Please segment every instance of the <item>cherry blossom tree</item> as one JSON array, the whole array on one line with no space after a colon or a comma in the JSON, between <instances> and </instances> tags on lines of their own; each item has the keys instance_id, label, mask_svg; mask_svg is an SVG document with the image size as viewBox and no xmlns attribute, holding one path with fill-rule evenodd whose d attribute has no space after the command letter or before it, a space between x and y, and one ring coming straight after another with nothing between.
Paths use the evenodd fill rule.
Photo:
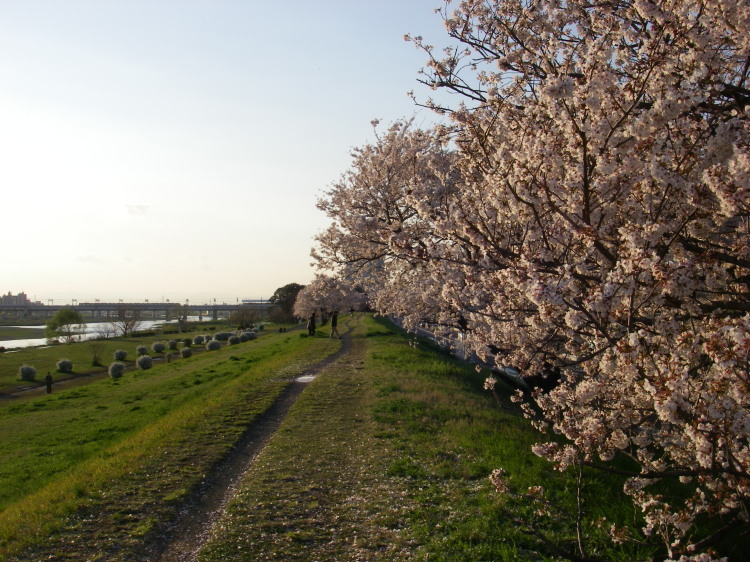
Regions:
<instances>
[{"instance_id":1,"label":"cherry blossom tree","mask_svg":"<svg viewBox=\"0 0 750 562\"><path fill-rule=\"evenodd\" d=\"M459 168L453 164L454 153L446 148L447 138L445 130L423 130L414 127L412 119L391 123L384 132L380 134L378 121L373 121L376 142L353 150L351 167L318 202L318 207L332 219L331 226L316 237L318 244L311 254L321 266L336 269L343 277L354 279L365 288L372 306L379 310L397 314L414 324L426 318L452 326L459 320L441 296L442 280L449 261L436 262L430 258L431 251L449 241L441 239L435 231L435 220L449 214L448 204L458 184ZM429 210L419 209L423 196L434 204ZM461 274L453 277L462 282Z\"/></svg>"},{"instance_id":2,"label":"cherry blossom tree","mask_svg":"<svg viewBox=\"0 0 750 562\"><path fill-rule=\"evenodd\" d=\"M293 310L294 315L299 318L307 318L315 312L320 318L326 317L334 311L344 311L361 304L362 294L357 292L352 285L339 279L327 275L317 274L312 282L301 289L297 295Z\"/></svg>"},{"instance_id":3,"label":"cherry blossom tree","mask_svg":"<svg viewBox=\"0 0 750 562\"><path fill-rule=\"evenodd\" d=\"M423 103L449 118L448 126L416 132L409 123L397 123L374 143L354 152L352 168L318 204L334 222L319 238L314 255L322 266L337 268L375 287L373 300L381 311L399 313L414 322L425 315L461 327L478 354L534 375L550 363L564 370L564 380L550 393L535 395L538 428L561 434L565 440L537 444L533 451L563 468L600 465L620 454L634 461L624 490L643 511L645 535L660 538L669 557L709 552L717 536L747 526L750 494L750 292L750 93L747 82L750 65L750 6L747 1L613 0L594 4L585 0L464 0L452 12L448 2L441 12L454 47L438 52L419 37L408 38L429 57L421 80L432 88L458 94L456 104ZM669 479L680 492L668 499L658 484ZM701 535L696 523L709 518L719 527Z\"/></svg>"}]
</instances>

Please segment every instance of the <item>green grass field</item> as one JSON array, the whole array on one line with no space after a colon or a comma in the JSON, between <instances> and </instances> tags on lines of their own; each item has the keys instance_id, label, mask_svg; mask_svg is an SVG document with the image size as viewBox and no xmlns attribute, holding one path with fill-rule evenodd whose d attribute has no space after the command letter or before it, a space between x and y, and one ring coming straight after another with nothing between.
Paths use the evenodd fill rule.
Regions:
<instances>
[{"instance_id":1,"label":"green grass field","mask_svg":"<svg viewBox=\"0 0 750 562\"><path fill-rule=\"evenodd\" d=\"M104 378L87 385L0 407L0 437L4 453L0 468L0 557L41 540L83 506L107 504L106 498L121 483L133 479L119 493L136 494L147 503L161 504L163 490L175 502L230 445L245 425L268 406L288 382L277 380L302 372L307 365L324 356L337 342L322 341L317 349L310 349L316 340L295 335L271 334L260 339L155 367L147 371L132 371L119 380ZM145 477L141 471L155 461L160 467ZM142 490L153 490L156 485L161 492L152 498ZM170 459L167 450L178 456Z\"/></svg>"},{"instance_id":2,"label":"green grass field","mask_svg":"<svg viewBox=\"0 0 750 562\"><path fill-rule=\"evenodd\" d=\"M47 372L51 373L56 381L72 378L57 372L56 363L63 358L73 361L73 375L99 374L106 375L106 368L113 360L113 353L120 348L129 353L125 363L132 366L137 358L136 348L142 345L148 348L150 355L156 359L164 359L166 353L155 353L150 349L154 342L166 342L171 339L179 340L178 349L183 347L182 339L208 333L208 326L200 329L180 334L162 334L98 340L67 344L57 344L50 346L23 348L16 351L0 353L0 393L6 393L30 386L28 382L19 380L18 370L21 365L28 364L36 368L37 374L35 384L42 385ZM98 356L100 365L93 365L95 354ZM0 327L0 331L10 329ZM203 349L203 345L196 348Z\"/></svg>"},{"instance_id":3,"label":"green grass field","mask_svg":"<svg viewBox=\"0 0 750 562\"><path fill-rule=\"evenodd\" d=\"M199 557L200 561L276 559L357 560L558 560L575 544L575 474L555 472L528 449L541 436L505 401L501 407L482 388L483 374L397 332L390 324L363 317L342 319L342 330L353 330L351 351L326 368L305 389L274 436L251 467ZM141 560L150 545L157 541L185 498L228 451L242 433L282 392L291 379L340 349L341 341L327 339L325 327L314 339L295 332L266 334L257 340L157 366L146 372L131 372L118 381L105 378L86 385L0 407L0 437L4 454L0 463L0 559L27 560L53 559ZM618 491L621 479L586 472L584 537L587 555L593 559L646 560L659 553L653 548L634 544L612 546L597 520L638 525L638 515ZM501 465L519 491L543 483L546 497L560 507L550 517L540 513L526 502L498 495L487 478L491 471Z\"/></svg>"},{"instance_id":4,"label":"green grass field","mask_svg":"<svg viewBox=\"0 0 750 562\"><path fill-rule=\"evenodd\" d=\"M509 511L539 526L555 546L568 549L575 539L572 475L552 472L547 463L531 454L529 447L540 437L516 411L501 409L482 388L484 377L473 369L429 348L416 348L389 326L368 321L360 330L353 354L310 384L276 436L247 475L245 483L224 516L215 537L203 550L198 560L221 561L242 553L241 559L400 560L555 560L554 550L524 530L509 517ZM532 509L499 497L486 477L496 467L503 466L521 489L544 482L571 517L551 520L535 516ZM620 521L634 517L629 503L613 498L613 503L600 502L602 489L622 482L599 480L592 483L591 505L601 516ZM605 539L606 533L591 525L587 528L589 553L627 561L648 556L636 548L613 552Z\"/></svg>"},{"instance_id":5,"label":"green grass field","mask_svg":"<svg viewBox=\"0 0 750 562\"><path fill-rule=\"evenodd\" d=\"M26 339L37 339L45 337L45 330L42 328L22 328L6 326L0 326L0 346L7 340Z\"/></svg>"}]
</instances>

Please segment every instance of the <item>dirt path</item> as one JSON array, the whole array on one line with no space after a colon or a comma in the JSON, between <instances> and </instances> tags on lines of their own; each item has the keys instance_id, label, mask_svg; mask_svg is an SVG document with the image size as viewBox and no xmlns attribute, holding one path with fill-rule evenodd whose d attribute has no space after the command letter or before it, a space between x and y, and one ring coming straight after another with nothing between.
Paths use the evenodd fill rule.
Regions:
<instances>
[{"instance_id":1,"label":"dirt path","mask_svg":"<svg viewBox=\"0 0 750 562\"><path fill-rule=\"evenodd\" d=\"M343 334L341 349L296 378L276 401L247 429L225 459L218 464L191 495L165 533L154 539L144 556L144 560L179 561L192 561L196 559L199 551L210 536L212 528L235 493L246 472L260 452L276 432L287 414L308 383L327 367L349 354L352 346L351 335L354 328L347 324L347 331Z\"/></svg>"}]
</instances>

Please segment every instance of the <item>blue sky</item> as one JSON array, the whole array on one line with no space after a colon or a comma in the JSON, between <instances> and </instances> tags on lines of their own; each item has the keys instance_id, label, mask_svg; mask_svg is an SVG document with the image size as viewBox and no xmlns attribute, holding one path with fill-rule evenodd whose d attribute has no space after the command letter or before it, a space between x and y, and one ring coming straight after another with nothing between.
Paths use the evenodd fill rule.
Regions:
<instances>
[{"instance_id":1,"label":"blue sky","mask_svg":"<svg viewBox=\"0 0 750 562\"><path fill-rule=\"evenodd\" d=\"M0 183L2 195L0 293L22 291L40 300L222 300L269 297L276 288L290 282L308 283L314 275L309 256L314 234L326 227L326 219L315 207L316 198L350 166L349 150L373 139L371 119L391 120L413 116L425 126L435 119L431 113L415 106L405 93L412 89L424 99L430 92L416 82L426 57L403 39L405 33L421 35L437 45L447 41L440 17L433 12L440 0L289 0L285 2L224 0L148 1L0 0Z\"/></svg>"}]
</instances>

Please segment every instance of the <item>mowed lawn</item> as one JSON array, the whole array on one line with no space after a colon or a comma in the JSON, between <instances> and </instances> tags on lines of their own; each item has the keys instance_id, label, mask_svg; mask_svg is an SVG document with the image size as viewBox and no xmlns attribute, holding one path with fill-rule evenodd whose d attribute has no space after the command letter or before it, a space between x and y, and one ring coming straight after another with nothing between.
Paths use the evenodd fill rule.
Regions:
<instances>
[{"instance_id":1,"label":"mowed lawn","mask_svg":"<svg viewBox=\"0 0 750 562\"><path fill-rule=\"evenodd\" d=\"M570 550L575 542L575 476L551 471L550 465L532 454L529 447L541 438L503 396L501 407L483 388L484 375L423 343L400 334L388 321L359 320L352 353L321 374L302 395L278 433L251 468L240 489L198 559L203 561L240 560L560 560L560 550ZM604 530L593 521L604 516L623 525L635 519L632 507L616 493L623 481L589 474L587 544L589 555L618 560L648 559L650 551L636 547L610 547ZM513 484L523 491L541 483L560 508L549 517L537 514L537 506L500 496L487 478L493 469L504 466Z\"/></svg>"},{"instance_id":2,"label":"mowed lawn","mask_svg":"<svg viewBox=\"0 0 750 562\"><path fill-rule=\"evenodd\" d=\"M206 327L183 333L138 335L125 338L106 339L26 348L0 353L0 393L11 393L30 386L43 385L46 374L49 372L57 382L83 375L106 375L106 367L113 362L114 351L121 349L127 351L126 365L133 367L137 358L136 347L145 346L156 362L165 360L169 349L162 353L155 353L151 346L158 341L165 344L171 339L178 341L178 350L171 350L172 358L184 345L183 340L197 335L210 334ZM37 372L35 381L22 381L19 377L19 368L25 364L33 366ZM73 362L73 375L57 372L57 362L63 359L67 359ZM202 345L197 345L194 351L201 351L206 348ZM34 336L18 336L20 338Z\"/></svg>"},{"instance_id":3,"label":"mowed lawn","mask_svg":"<svg viewBox=\"0 0 750 562\"><path fill-rule=\"evenodd\" d=\"M537 434L503 395L499 405L482 387L484 374L402 333L386 321L364 316L342 318L341 329L352 337L351 351L324 369L305 389L277 432L253 464L199 556L199 560L557 560L576 546L576 476L558 472L530 452L530 444L548 437ZM106 380L0 409L1 438L10 448L0 467L4 491L0 521L0 555L17 559L143 560L189 493L237 440L242 431L279 396L289 380L340 349L341 341L327 339L325 326L314 339L297 333L263 335L259 340L126 375L121 381ZM588 557L615 560L650 559L655 549L633 543L614 547L608 539L608 524L640 525L638 514L621 494L622 478L586 471L583 537ZM495 468L504 467L511 485L523 494L515 499L497 494L487 477ZM524 496L530 487L542 485L551 509L539 509Z\"/></svg>"},{"instance_id":4,"label":"mowed lawn","mask_svg":"<svg viewBox=\"0 0 750 562\"><path fill-rule=\"evenodd\" d=\"M300 337L297 333L269 333L256 340L168 363L164 362L147 371L129 371L122 379L103 378L92 383L10 404L6 401L0 405L0 440L3 452L0 465L0 559L27 546L43 543L85 506L104 511L127 496L133 499L132 505L122 504L124 508L143 512L137 528L124 531L131 537L142 537L150 528L151 513L163 509L165 498L173 504L190 489L222 454L232 445L247 424L269 406L292 378L339 347L338 341ZM104 533L120 529L121 521L101 528ZM95 537L86 537L98 547Z\"/></svg>"}]
</instances>

